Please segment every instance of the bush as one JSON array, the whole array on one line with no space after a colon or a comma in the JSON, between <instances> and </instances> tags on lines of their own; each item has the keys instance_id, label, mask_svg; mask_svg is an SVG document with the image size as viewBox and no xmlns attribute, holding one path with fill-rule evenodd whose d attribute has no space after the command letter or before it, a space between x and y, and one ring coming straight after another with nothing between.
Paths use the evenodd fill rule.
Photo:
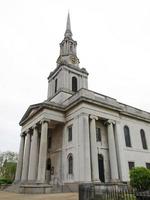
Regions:
<instances>
[{"instance_id":1,"label":"bush","mask_svg":"<svg viewBox=\"0 0 150 200\"><path fill-rule=\"evenodd\" d=\"M12 182L13 181L9 179L1 178L0 181L0 185L5 184L11 184Z\"/></svg>"},{"instance_id":2,"label":"bush","mask_svg":"<svg viewBox=\"0 0 150 200\"><path fill-rule=\"evenodd\" d=\"M142 191L150 189L150 169L147 169L143 167L135 167L137 168L133 168L130 172L130 182L131 186L135 188L139 191Z\"/></svg>"}]
</instances>

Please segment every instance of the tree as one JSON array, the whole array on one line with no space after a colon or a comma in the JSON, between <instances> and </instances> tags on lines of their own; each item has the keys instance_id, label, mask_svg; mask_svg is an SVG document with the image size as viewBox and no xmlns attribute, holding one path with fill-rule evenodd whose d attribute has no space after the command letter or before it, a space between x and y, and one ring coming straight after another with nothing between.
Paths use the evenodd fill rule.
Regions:
<instances>
[{"instance_id":1,"label":"tree","mask_svg":"<svg viewBox=\"0 0 150 200\"><path fill-rule=\"evenodd\" d=\"M8 179L10 180L14 180L16 168L16 166L18 158L18 154L14 152L8 151L4 152L0 152L0 178Z\"/></svg>"},{"instance_id":2,"label":"tree","mask_svg":"<svg viewBox=\"0 0 150 200\"><path fill-rule=\"evenodd\" d=\"M150 169L147 169L143 167L135 167L137 168L133 168L130 172L130 182L131 186L135 188L140 191L142 191L150 189Z\"/></svg>"}]
</instances>

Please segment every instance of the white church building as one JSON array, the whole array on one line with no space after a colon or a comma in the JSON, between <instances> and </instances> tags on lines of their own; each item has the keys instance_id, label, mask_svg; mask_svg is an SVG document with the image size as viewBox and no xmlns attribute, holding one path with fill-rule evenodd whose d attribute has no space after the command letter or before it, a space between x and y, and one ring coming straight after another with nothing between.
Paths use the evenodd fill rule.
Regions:
<instances>
[{"instance_id":1,"label":"white church building","mask_svg":"<svg viewBox=\"0 0 150 200\"><path fill-rule=\"evenodd\" d=\"M21 137L18 163L15 180L16 183L27 184L51 184L53 180L64 185L67 184L78 184L84 182L125 182L129 181L129 171L132 167L141 166L150 168L150 113L146 112L125 104L119 102L115 99L95 92L88 89L88 73L86 69L79 66L79 60L76 52L77 42L73 40L72 35L69 14L68 16L66 29L63 41L60 44L60 54L57 60L57 67L52 71L48 77L48 92L47 99L41 103L35 104L30 106L20 121L21 131Z\"/></svg>"}]
</instances>

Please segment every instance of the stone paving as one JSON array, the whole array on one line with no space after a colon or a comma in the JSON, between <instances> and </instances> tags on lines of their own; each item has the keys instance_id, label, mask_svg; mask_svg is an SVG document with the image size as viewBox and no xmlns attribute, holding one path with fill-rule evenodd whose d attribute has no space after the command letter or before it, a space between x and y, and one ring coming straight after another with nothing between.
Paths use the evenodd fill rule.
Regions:
<instances>
[{"instance_id":1,"label":"stone paving","mask_svg":"<svg viewBox=\"0 0 150 200\"><path fill-rule=\"evenodd\" d=\"M30 195L32 194L20 194L12 193L8 192L0 191L0 200L78 200L78 193L65 193L49 194L37 194L39 195L34 194Z\"/></svg>"}]
</instances>

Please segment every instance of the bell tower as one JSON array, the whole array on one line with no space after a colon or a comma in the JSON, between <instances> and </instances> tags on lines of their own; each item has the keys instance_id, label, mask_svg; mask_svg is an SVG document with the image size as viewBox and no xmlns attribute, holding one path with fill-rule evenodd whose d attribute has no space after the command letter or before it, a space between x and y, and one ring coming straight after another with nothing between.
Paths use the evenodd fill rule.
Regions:
<instances>
[{"instance_id":1,"label":"bell tower","mask_svg":"<svg viewBox=\"0 0 150 200\"><path fill-rule=\"evenodd\" d=\"M80 68L79 65L79 60L77 56L77 42L72 39L72 35L70 17L69 12L68 14L66 28L65 35L64 33L64 38L60 44L60 54L57 60L57 67L50 74L48 78L48 101L52 101L56 103L63 103L64 101L75 93L82 88L88 88L88 73L85 68Z\"/></svg>"}]
</instances>

